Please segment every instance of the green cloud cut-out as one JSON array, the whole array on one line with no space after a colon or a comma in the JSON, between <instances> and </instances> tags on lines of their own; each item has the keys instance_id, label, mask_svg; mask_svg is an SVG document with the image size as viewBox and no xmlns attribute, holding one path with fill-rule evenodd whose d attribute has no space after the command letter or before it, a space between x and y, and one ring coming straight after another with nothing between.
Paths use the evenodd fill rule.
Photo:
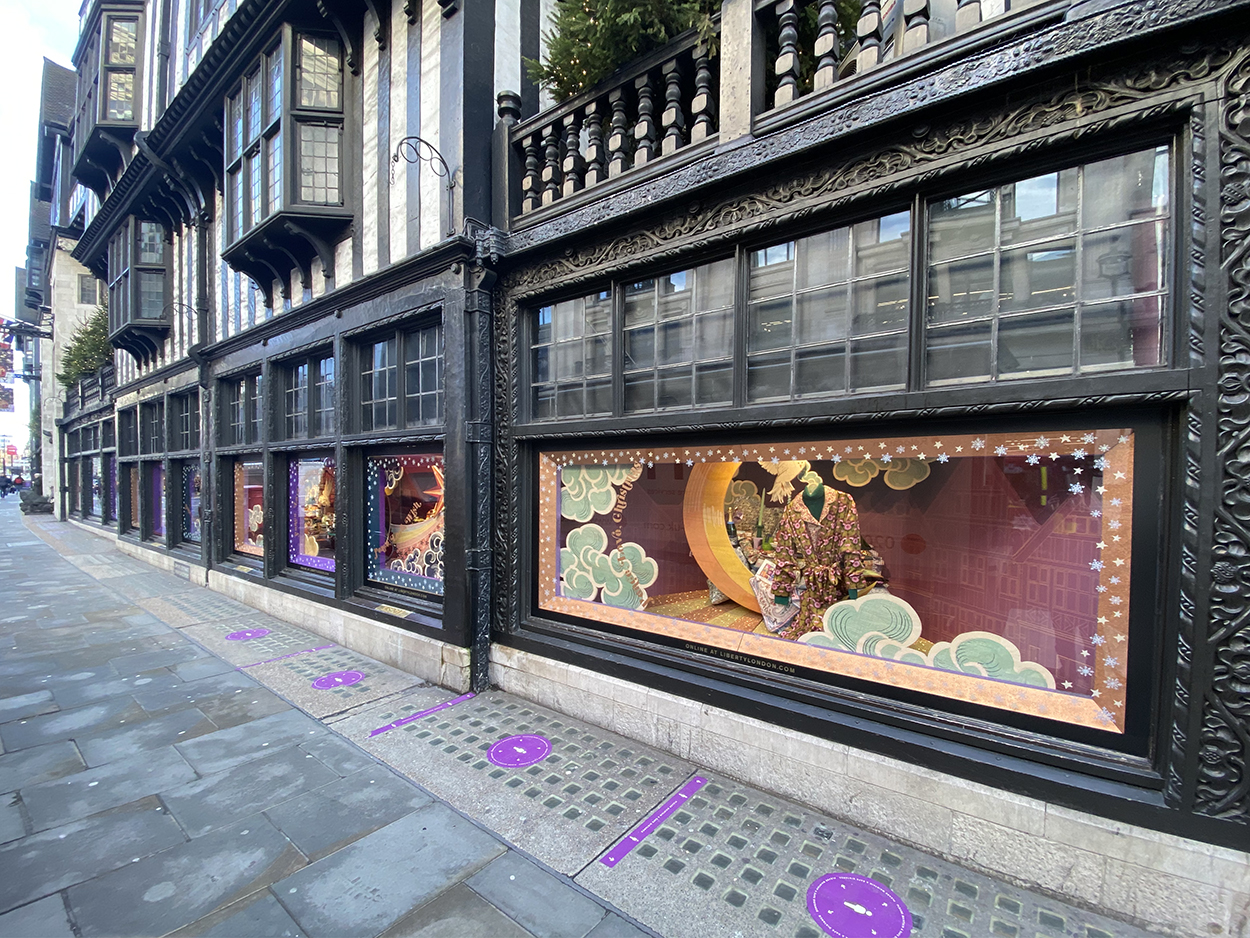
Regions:
<instances>
[{"instance_id":1,"label":"green cloud cut-out","mask_svg":"<svg viewBox=\"0 0 1250 938\"><path fill-rule=\"evenodd\" d=\"M823 629L803 636L800 641L825 647L890 658L920 637L922 626L919 616L911 606L900 598L887 593L874 592L860 599L843 601L830 606L823 615Z\"/></svg>"},{"instance_id":2,"label":"green cloud cut-out","mask_svg":"<svg viewBox=\"0 0 1250 938\"><path fill-rule=\"evenodd\" d=\"M951 642L939 642L931 648L928 657L930 665L945 670L975 675L1045 689L1055 689L1055 680L1050 671L1037 662L1024 661L1017 647L1007 639L989 632L971 631L957 635Z\"/></svg>"},{"instance_id":3,"label":"green cloud cut-out","mask_svg":"<svg viewBox=\"0 0 1250 938\"><path fill-rule=\"evenodd\" d=\"M607 533L598 524L586 524L571 531L566 538L566 546L560 549L562 596L588 601L598 600L607 605L623 608L638 609L644 605L648 597L646 588L654 584L658 576L658 565L636 542L626 542L609 552Z\"/></svg>"},{"instance_id":4,"label":"green cloud cut-out","mask_svg":"<svg viewBox=\"0 0 1250 938\"><path fill-rule=\"evenodd\" d=\"M564 518L579 522L587 522L596 514L607 514L617 501L617 486L640 479L642 468L640 464L620 464L604 466L593 466L589 465L564 467L561 471L560 513Z\"/></svg>"}]
</instances>

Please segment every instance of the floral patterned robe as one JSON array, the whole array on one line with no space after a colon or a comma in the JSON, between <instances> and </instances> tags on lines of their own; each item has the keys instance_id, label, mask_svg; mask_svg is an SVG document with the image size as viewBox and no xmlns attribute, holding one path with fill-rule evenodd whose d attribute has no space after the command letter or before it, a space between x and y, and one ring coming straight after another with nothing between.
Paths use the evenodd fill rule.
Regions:
<instances>
[{"instance_id":1,"label":"floral patterned robe","mask_svg":"<svg viewBox=\"0 0 1250 938\"><path fill-rule=\"evenodd\" d=\"M801 576L805 582L798 613L777 636L792 639L823 628L822 615L829 606L848 597L850 589L863 590L867 585L856 504L850 494L825 486L825 498L819 519L814 519L800 492L787 504L773 539L775 571L773 585L775 595L793 594Z\"/></svg>"}]
</instances>

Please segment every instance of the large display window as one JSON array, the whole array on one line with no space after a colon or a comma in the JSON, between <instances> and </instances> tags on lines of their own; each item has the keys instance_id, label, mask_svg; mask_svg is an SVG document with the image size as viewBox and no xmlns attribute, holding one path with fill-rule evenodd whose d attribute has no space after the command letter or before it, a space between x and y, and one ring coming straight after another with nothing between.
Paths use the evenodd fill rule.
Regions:
<instances>
[{"instance_id":1,"label":"large display window","mask_svg":"<svg viewBox=\"0 0 1250 938\"><path fill-rule=\"evenodd\" d=\"M164 465L159 463L148 464L147 470L149 485L149 503L152 517L150 527L150 535L156 539L163 539L165 535L166 499Z\"/></svg>"},{"instance_id":2,"label":"large display window","mask_svg":"<svg viewBox=\"0 0 1250 938\"><path fill-rule=\"evenodd\" d=\"M237 461L234 465L234 517L233 549L240 553L260 557L263 553L265 523L263 501L263 462Z\"/></svg>"},{"instance_id":3,"label":"large display window","mask_svg":"<svg viewBox=\"0 0 1250 938\"><path fill-rule=\"evenodd\" d=\"M289 542L288 559L291 564L325 572L333 572L335 568L336 470L334 457L294 458L289 466Z\"/></svg>"},{"instance_id":4,"label":"large display window","mask_svg":"<svg viewBox=\"0 0 1250 938\"><path fill-rule=\"evenodd\" d=\"M366 460L368 579L382 584L442 595L444 588L444 465L442 453L378 455Z\"/></svg>"},{"instance_id":5,"label":"large display window","mask_svg":"<svg viewBox=\"0 0 1250 938\"><path fill-rule=\"evenodd\" d=\"M1037 432L888 436L856 439L552 452L539 454L538 609L669 637L726 656L787 670L803 668L1117 733L1125 731L1135 430L1115 427Z\"/></svg>"}]
</instances>

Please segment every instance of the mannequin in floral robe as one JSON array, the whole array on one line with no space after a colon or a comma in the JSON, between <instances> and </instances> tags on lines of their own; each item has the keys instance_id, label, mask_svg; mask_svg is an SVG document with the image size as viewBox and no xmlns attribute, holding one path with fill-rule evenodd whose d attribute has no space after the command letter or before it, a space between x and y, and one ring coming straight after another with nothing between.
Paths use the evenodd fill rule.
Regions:
<instances>
[{"instance_id":1,"label":"mannequin in floral robe","mask_svg":"<svg viewBox=\"0 0 1250 938\"><path fill-rule=\"evenodd\" d=\"M857 508L851 496L844 492L824 486L814 472L803 477L808 486L788 503L773 538L775 570L772 589L778 598L792 596L802 577L804 589L801 594L799 612L777 636L792 639L823 628L822 615L829 606L847 598L850 590L864 590L867 586Z\"/></svg>"}]
</instances>

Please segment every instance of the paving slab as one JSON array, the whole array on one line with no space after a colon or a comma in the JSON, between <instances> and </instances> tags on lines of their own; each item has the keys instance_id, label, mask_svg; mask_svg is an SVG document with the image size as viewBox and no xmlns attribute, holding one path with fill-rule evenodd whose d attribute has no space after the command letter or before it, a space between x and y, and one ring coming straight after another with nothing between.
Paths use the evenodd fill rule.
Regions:
<instances>
[{"instance_id":1,"label":"paving slab","mask_svg":"<svg viewBox=\"0 0 1250 938\"><path fill-rule=\"evenodd\" d=\"M468 886L538 938L582 938L601 922L605 915L603 907L570 885L512 850L494 861L467 881Z\"/></svg>"},{"instance_id":2,"label":"paving slab","mask_svg":"<svg viewBox=\"0 0 1250 938\"><path fill-rule=\"evenodd\" d=\"M635 926L617 914L609 912L599 924L589 932L586 938L648 938L648 933Z\"/></svg>"},{"instance_id":3,"label":"paving slab","mask_svg":"<svg viewBox=\"0 0 1250 938\"><path fill-rule=\"evenodd\" d=\"M0 755L0 791L10 791L79 772L86 768L86 764L73 741L60 741Z\"/></svg>"},{"instance_id":4,"label":"paving slab","mask_svg":"<svg viewBox=\"0 0 1250 938\"><path fill-rule=\"evenodd\" d=\"M0 938L74 938L62 896L56 894L21 907L0 916Z\"/></svg>"},{"instance_id":5,"label":"paving slab","mask_svg":"<svg viewBox=\"0 0 1250 938\"><path fill-rule=\"evenodd\" d=\"M200 646L188 642L177 647L165 647L160 650L112 658L109 662L121 673L135 673L156 668L166 667L209 656Z\"/></svg>"},{"instance_id":6,"label":"paving slab","mask_svg":"<svg viewBox=\"0 0 1250 938\"><path fill-rule=\"evenodd\" d=\"M379 938L488 938L528 938L531 934L465 885L460 883L447 890L405 917L385 931Z\"/></svg>"},{"instance_id":7,"label":"paving slab","mask_svg":"<svg viewBox=\"0 0 1250 938\"><path fill-rule=\"evenodd\" d=\"M408 718L401 710L414 705L407 696L401 709L368 712L334 724L335 730L419 782L430 791L471 816L480 818L506 839L558 871L572 876L648 813L694 770L688 763L612 733L493 690L374 737L369 733L392 720ZM549 740L550 753L535 764L513 768L492 764L487 753L500 740L527 733Z\"/></svg>"},{"instance_id":8,"label":"paving slab","mask_svg":"<svg viewBox=\"0 0 1250 938\"><path fill-rule=\"evenodd\" d=\"M219 728L196 707L157 717L149 717L145 710L143 720L100 733L76 737L78 746L89 766L127 759L145 751L171 745L215 732Z\"/></svg>"},{"instance_id":9,"label":"paving slab","mask_svg":"<svg viewBox=\"0 0 1250 938\"><path fill-rule=\"evenodd\" d=\"M185 682L170 670L164 667L105 680L98 679L82 682L53 682L53 695L62 709L75 708L113 697L128 695L141 688L157 686L167 688L179 685Z\"/></svg>"},{"instance_id":10,"label":"paving slab","mask_svg":"<svg viewBox=\"0 0 1250 938\"><path fill-rule=\"evenodd\" d=\"M247 674L314 716L323 717L400 693L424 682L412 675L392 668L345 648L334 647L248 668Z\"/></svg>"},{"instance_id":11,"label":"paving slab","mask_svg":"<svg viewBox=\"0 0 1250 938\"><path fill-rule=\"evenodd\" d=\"M267 809L264 814L311 860L319 859L430 803L431 797L409 781L398 776L382 765L375 765Z\"/></svg>"},{"instance_id":12,"label":"paving slab","mask_svg":"<svg viewBox=\"0 0 1250 938\"><path fill-rule=\"evenodd\" d=\"M180 677L187 682L203 678L234 671L236 666L217 658L203 658L175 665L172 670Z\"/></svg>"},{"instance_id":13,"label":"paving slab","mask_svg":"<svg viewBox=\"0 0 1250 938\"><path fill-rule=\"evenodd\" d=\"M228 728L289 709L291 705L241 672L232 669L195 681L179 682L171 687L141 688L134 693L134 698L151 715L165 714L194 707L202 712L220 728Z\"/></svg>"},{"instance_id":14,"label":"paving slab","mask_svg":"<svg viewBox=\"0 0 1250 938\"><path fill-rule=\"evenodd\" d=\"M143 606L161 617L164 621L179 627L196 623L232 619L243 615L264 616L250 607L224 596L205 590L188 592L176 592L156 598L139 600Z\"/></svg>"},{"instance_id":15,"label":"paving slab","mask_svg":"<svg viewBox=\"0 0 1250 938\"><path fill-rule=\"evenodd\" d=\"M135 640L97 645L84 645L71 651L59 653L55 657L56 665L62 669L77 669L90 668L106 665L113 659L135 656L159 650L153 638L143 638ZM164 661L146 667L164 666Z\"/></svg>"},{"instance_id":16,"label":"paving slab","mask_svg":"<svg viewBox=\"0 0 1250 938\"><path fill-rule=\"evenodd\" d=\"M21 801L17 792L0 794L0 844L4 844L25 836L26 832L22 814L22 808Z\"/></svg>"},{"instance_id":17,"label":"paving slab","mask_svg":"<svg viewBox=\"0 0 1250 938\"><path fill-rule=\"evenodd\" d=\"M308 741L300 744L300 749L312 755L343 777L363 770L378 764L379 760L330 732L319 736L309 736Z\"/></svg>"},{"instance_id":18,"label":"paving slab","mask_svg":"<svg viewBox=\"0 0 1250 938\"><path fill-rule=\"evenodd\" d=\"M61 739L84 737L94 733L140 722L147 719L147 713L129 696L114 698L87 706L31 718L18 720L0 725L0 736L7 752L41 745Z\"/></svg>"},{"instance_id":19,"label":"paving slab","mask_svg":"<svg viewBox=\"0 0 1250 938\"><path fill-rule=\"evenodd\" d=\"M273 891L307 935L316 938L352 935L377 935L425 901L476 871L506 850L499 841L441 803L431 804L314 863L275 885Z\"/></svg>"},{"instance_id":20,"label":"paving slab","mask_svg":"<svg viewBox=\"0 0 1250 938\"><path fill-rule=\"evenodd\" d=\"M264 817L254 816L232 826L179 845L68 890L69 905L83 936L162 935L268 886L304 865L303 856Z\"/></svg>"},{"instance_id":21,"label":"paving slab","mask_svg":"<svg viewBox=\"0 0 1250 938\"><path fill-rule=\"evenodd\" d=\"M7 722L18 719L57 711L61 708L54 699L51 691L44 690L20 694L8 697L0 698L0 723Z\"/></svg>"},{"instance_id":22,"label":"paving slab","mask_svg":"<svg viewBox=\"0 0 1250 938\"><path fill-rule=\"evenodd\" d=\"M164 812L156 797L148 797L104 813L32 835L0 848L0 868L6 872L0 879L0 913L125 866L132 865L134 861L185 842L186 838L176 822Z\"/></svg>"},{"instance_id":23,"label":"paving slab","mask_svg":"<svg viewBox=\"0 0 1250 938\"><path fill-rule=\"evenodd\" d=\"M601 857L575 878L578 883L669 938L700 938L709 934L793 935L797 938L822 938L823 933L808 910L808 890L825 874L850 873L866 876L898 894L911 910L914 935L965 938L1000 935L1058 938L1099 933L1118 938L1150 938L1146 932L991 879L853 827L805 807L712 773L698 773L706 783L621 859L618 846L607 853L618 862L609 867Z\"/></svg>"},{"instance_id":24,"label":"paving slab","mask_svg":"<svg viewBox=\"0 0 1250 938\"><path fill-rule=\"evenodd\" d=\"M284 747L295 746L324 735L328 732L321 724L297 710L289 710L242 725L222 730L177 745L178 749L192 766L203 776L217 773L268 755Z\"/></svg>"},{"instance_id":25,"label":"paving slab","mask_svg":"<svg viewBox=\"0 0 1250 938\"><path fill-rule=\"evenodd\" d=\"M171 745L125 759L82 771L68 777L25 787L21 790L22 799L36 831L50 828L177 787L195 779L197 774Z\"/></svg>"},{"instance_id":26,"label":"paving slab","mask_svg":"<svg viewBox=\"0 0 1250 938\"><path fill-rule=\"evenodd\" d=\"M223 908L200 920L171 933L167 938L235 938L261 936L268 938L306 938L303 932L269 890L264 890Z\"/></svg>"},{"instance_id":27,"label":"paving slab","mask_svg":"<svg viewBox=\"0 0 1250 938\"><path fill-rule=\"evenodd\" d=\"M190 837L198 837L309 791L339 780L339 776L315 758L295 746L219 773L189 782L164 793L163 800Z\"/></svg>"},{"instance_id":28,"label":"paving slab","mask_svg":"<svg viewBox=\"0 0 1250 938\"><path fill-rule=\"evenodd\" d=\"M334 644L311 632L258 614L242 615L235 613L231 618L214 620L186 627L182 632L216 655L237 666L248 666Z\"/></svg>"}]
</instances>

